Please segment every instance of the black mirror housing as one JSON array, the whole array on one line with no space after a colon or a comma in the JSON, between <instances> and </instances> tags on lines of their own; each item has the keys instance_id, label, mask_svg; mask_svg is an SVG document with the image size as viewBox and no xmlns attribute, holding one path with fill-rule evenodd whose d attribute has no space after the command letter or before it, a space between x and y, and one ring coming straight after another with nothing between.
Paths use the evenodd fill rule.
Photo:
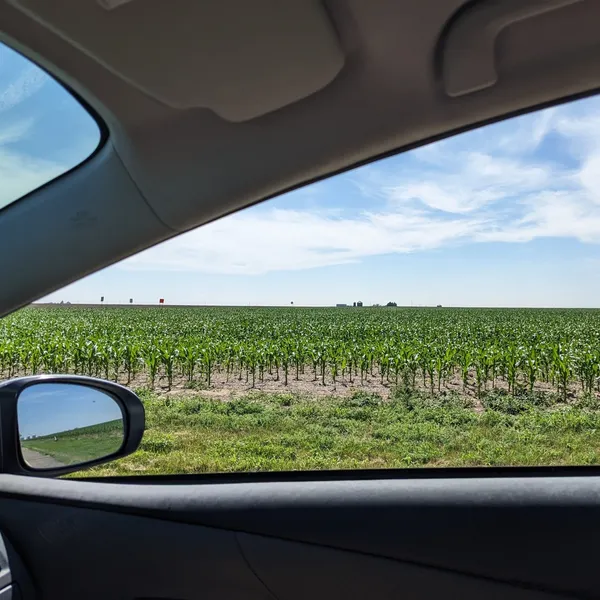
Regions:
<instances>
[{"instance_id":1,"label":"black mirror housing","mask_svg":"<svg viewBox=\"0 0 600 600\"><path fill-rule=\"evenodd\" d=\"M5 473L43 477L55 477L118 459L133 453L139 447L145 427L145 414L142 402L131 390L116 383L90 377L71 375L39 375L13 379L0 384L0 473ZM81 430L90 429L84 425L101 424L102 416L99 412L101 403L92 405L98 399L105 399L105 408L110 403L112 412L106 413L119 418L110 423L118 423L118 439L112 431L113 447L99 445L100 451L85 454L70 461L63 458L65 464L49 457L46 464L36 466L30 456L39 454L24 447L29 443L39 443L58 438L40 430L30 430L40 435L24 435L23 411L19 409L19 398L35 397L35 392L43 390L45 410L53 410L53 397L46 392L53 389L62 390L62 406L64 415L66 434L72 435L78 426L77 415L78 406L87 406L88 417L92 419L89 423L81 422ZM77 390L79 395L71 404L65 403L65 390ZM36 416L35 401L28 409L28 414ZM39 422L43 423L50 420L40 414ZM96 439L102 441L102 432L95 432ZM21 417L21 431L18 425Z\"/></svg>"}]
</instances>

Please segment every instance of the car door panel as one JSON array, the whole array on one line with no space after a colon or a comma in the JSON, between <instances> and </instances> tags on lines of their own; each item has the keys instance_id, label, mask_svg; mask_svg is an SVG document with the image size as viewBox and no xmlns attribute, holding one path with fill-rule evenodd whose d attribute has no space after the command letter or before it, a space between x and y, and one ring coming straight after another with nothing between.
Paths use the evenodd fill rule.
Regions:
<instances>
[{"instance_id":1,"label":"car door panel","mask_svg":"<svg viewBox=\"0 0 600 600\"><path fill-rule=\"evenodd\" d=\"M468 576L439 569L414 565L410 563L302 543L284 541L248 534L239 534L240 545L254 571L279 600L300 600L306 598L369 598L385 599L408 598L416 600L424 600L438 598L460 598L464 600L497 599L557 600L567 596L542 591L520 585L513 585L479 577Z\"/></svg>"},{"instance_id":2,"label":"car door panel","mask_svg":"<svg viewBox=\"0 0 600 600\"><path fill-rule=\"evenodd\" d=\"M27 565L39 597L56 599L157 598L185 599L190 598L244 598L250 600L269 600L271 596L247 565L239 549L234 532L93 509L45 503L27 502L12 499L2 501L3 530Z\"/></svg>"},{"instance_id":3,"label":"car door panel","mask_svg":"<svg viewBox=\"0 0 600 600\"><path fill-rule=\"evenodd\" d=\"M315 598L347 597L373 589L373 597L391 597L401 588L407 598L459 597L596 597L600 589L596 557L600 528L600 479L593 477L519 477L432 479L202 483L202 477L182 484L107 483L40 479L5 475L0 477L0 526L28 566L34 579L47 598L91 597L89 587L110 593L100 579L103 568L116 571L126 593L117 597L195 598L226 597L297 599L303 592ZM47 560L48 552L56 555L64 569L57 571Z\"/></svg>"}]
</instances>

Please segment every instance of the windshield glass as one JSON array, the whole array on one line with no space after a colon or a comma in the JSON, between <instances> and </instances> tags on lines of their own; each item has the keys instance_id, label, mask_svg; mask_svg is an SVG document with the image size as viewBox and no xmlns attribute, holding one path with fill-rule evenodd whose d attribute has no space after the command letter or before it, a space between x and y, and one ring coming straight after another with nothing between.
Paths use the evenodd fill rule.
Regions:
<instances>
[{"instance_id":1,"label":"windshield glass","mask_svg":"<svg viewBox=\"0 0 600 600\"><path fill-rule=\"evenodd\" d=\"M37 66L10 48L0 44L0 209L75 167L91 155L100 143L100 132L96 122L71 94Z\"/></svg>"}]
</instances>

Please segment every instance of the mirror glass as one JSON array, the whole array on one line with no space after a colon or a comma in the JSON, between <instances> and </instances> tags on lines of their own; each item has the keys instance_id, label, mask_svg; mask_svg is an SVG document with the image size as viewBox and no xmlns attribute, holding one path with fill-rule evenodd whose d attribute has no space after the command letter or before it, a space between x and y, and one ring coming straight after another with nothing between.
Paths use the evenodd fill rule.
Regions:
<instances>
[{"instance_id":1,"label":"mirror glass","mask_svg":"<svg viewBox=\"0 0 600 600\"><path fill-rule=\"evenodd\" d=\"M34 469L53 469L103 458L113 454L119 450L124 440L124 427L123 416L120 406L112 396L97 388L74 383L48 383L40 382L25 388L18 397L17 406L19 436L22 455L27 466Z\"/></svg>"}]
</instances>

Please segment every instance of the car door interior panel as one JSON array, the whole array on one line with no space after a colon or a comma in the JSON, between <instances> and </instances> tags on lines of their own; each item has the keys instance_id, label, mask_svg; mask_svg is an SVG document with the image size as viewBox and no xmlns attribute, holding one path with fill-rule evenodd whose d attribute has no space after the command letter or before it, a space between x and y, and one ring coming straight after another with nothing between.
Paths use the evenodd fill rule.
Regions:
<instances>
[{"instance_id":1,"label":"car door interior panel","mask_svg":"<svg viewBox=\"0 0 600 600\"><path fill-rule=\"evenodd\" d=\"M0 475L0 527L31 573L35 587L44 591L44 598L106 598L117 584L119 598L345 598L362 596L421 598L443 597L482 598L593 598L599 594L596 554L600 525L600 480L594 477L561 477L360 481L203 483L200 477L177 485L96 483Z\"/></svg>"}]
</instances>

